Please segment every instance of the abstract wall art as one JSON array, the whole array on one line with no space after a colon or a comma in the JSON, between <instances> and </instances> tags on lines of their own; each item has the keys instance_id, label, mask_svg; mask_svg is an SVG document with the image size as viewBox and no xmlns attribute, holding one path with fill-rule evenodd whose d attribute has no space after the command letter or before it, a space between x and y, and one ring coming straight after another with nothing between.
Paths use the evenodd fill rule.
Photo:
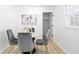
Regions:
<instances>
[{"instance_id":1,"label":"abstract wall art","mask_svg":"<svg viewBox=\"0 0 79 59\"><path fill-rule=\"evenodd\" d=\"M21 20L23 21L21 21L23 25L30 24L34 25L35 24L37 23L37 15L28 15L22 14L21 16Z\"/></svg>"}]
</instances>

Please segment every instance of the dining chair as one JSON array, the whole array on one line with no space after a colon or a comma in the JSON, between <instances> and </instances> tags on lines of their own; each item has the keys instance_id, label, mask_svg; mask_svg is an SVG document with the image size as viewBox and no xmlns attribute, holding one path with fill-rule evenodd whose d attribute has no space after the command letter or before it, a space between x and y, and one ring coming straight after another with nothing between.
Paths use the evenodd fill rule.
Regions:
<instances>
[{"instance_id":1,"label":"dining chair","mask_svg":"<svg viewBox=\"0 0 79 59\"><path fill-rule=\"evenodd\" d=\"M9 52L7 53L11 53L12 51L15 47L16 44L17 46L17 38L15 38L11 29L7 29L7 33L10 46Z\"/></svg>"},{"instance_id":2,"label":"dining chair","mask_svg":"<svg viewBox=\"0 0 79 59\"><path fill-rule=\"evenodd\" d=\"M33 44L32 37L31 33L18 33L18 44L21 52L25 54L29 54L28 53L30 54L33 49Z\"/></svg>"},{"instance_id":3,"label":"dining chair","mask_svg":"<svg viewBox=\"0 0 79 59\"><path fill-rule=\"evenodd\" d=\"M15 38L11 29L7 29L7 33L9 41L9 44L12 45L17 45L17 38Z\"/></svg>"},{"instance_id":4,"label":"dining chair","mask_svg":"<svg viewBox=\"0 0 79 59\"><path fill-rule=\"evenodd\" d=\"M50 32L51 29L49 29L46 35L46 36L43 37L43 39L37 39L36 41L36 45L47 45L48 43L49 38L50 40L50 34L51 30Z\"/></svg>"}]
</instances>

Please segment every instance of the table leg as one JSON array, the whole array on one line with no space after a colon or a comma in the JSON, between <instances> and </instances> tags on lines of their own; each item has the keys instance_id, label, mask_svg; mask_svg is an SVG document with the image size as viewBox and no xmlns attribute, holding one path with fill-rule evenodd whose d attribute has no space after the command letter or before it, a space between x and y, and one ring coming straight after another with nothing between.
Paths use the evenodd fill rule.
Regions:
<instances>
[{"instance_id":1,"label":"table leg","mask_svg":"<svg viewBox=\"0 0 79 59\"><path fill-rule=\"evenodd\" d=\"M34 47L33 48L33 53L37 52L36 51L35 44L34 45L35 37L34 37L32 38Z\"/></svg>"}]
</instances>

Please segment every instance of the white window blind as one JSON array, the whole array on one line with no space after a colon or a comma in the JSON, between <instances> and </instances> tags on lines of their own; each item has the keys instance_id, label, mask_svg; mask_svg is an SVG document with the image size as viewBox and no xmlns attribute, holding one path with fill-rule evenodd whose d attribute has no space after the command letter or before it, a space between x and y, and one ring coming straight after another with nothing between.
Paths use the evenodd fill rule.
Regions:
<instances>
[{"instance_id":1,"label":"white window blind","mask_svg":"<svg viewBox=\"0 0 79 59\"><path fill-rule=\"evenodd\" d=\"M65 7L65 11L66 21L66 25L74 28L79 28L79 6L75 5L66 5Z\"/></svg>"}]
</instances>

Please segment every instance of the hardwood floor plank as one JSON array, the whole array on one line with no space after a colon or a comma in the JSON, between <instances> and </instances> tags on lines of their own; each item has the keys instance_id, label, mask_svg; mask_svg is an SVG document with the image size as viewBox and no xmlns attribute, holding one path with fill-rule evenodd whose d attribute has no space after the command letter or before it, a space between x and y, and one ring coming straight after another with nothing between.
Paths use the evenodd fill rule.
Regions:
<instances>
[{"instance_id":1,"label":"hardwood floor plank","mask_svg":"<svg viewBox=\"0 0 79 59\"><path fill-rule=\"evenodd\" d=\"M49 42L49 47L51 47L52 53L57 54L57 52L51 42Z\"/></svg>"},{"instance_id":2,"label":"hardwood floor plank","mask_svg":"<svg viewBox=\"0 0 79 59\"><path fill-rule=\"evenodd\" d=\"M38 51L39 54L43 53L42 52L41 48L42 49L41 45L37 45L37 47L36 47Z\"/></svg>"},{"instance_id":3,"label":"hardwood floor plank","mask_svg":"<svg viewBox=\"0 0 79 59\"><path fill-rule=\"evenodd\" d=\"M57 44L55 41L53 45L56 50L58 54L63 54L64 52Z\"/></svg>"},{"instance_id":4,"label":"hardwood floor plank","mask_svg":"<svg viewBox=\"0 0 79 59\"><path fill-rule=\"evenodd\" d=\"M64 52L62 48L60 48L56 42L57 41L52 41L51 39L50 43L51 41L51 44L54 48L58 55L59 54L64 54Z\"/></svg>"}]
</instances>

